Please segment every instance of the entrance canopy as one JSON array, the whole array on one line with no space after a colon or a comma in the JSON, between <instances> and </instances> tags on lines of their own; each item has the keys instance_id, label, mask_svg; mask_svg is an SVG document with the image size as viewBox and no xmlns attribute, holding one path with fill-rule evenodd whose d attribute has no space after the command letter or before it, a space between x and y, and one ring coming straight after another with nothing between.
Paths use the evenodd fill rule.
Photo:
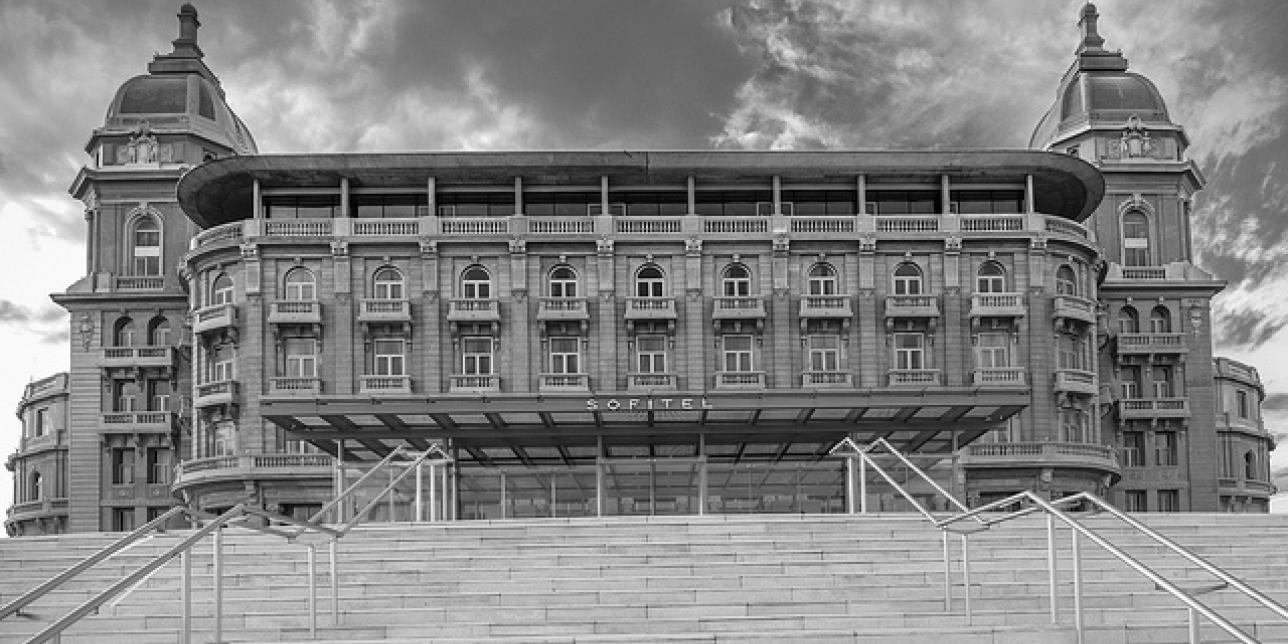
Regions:
<instances>
[{"instance_id":1,"label":"entrance canopy","mask_svg":"<svg viewBox=\"0 0 1288 644\"><path fill-rule=\"evenodd\" d=\"M313 398L266 398L261 401L261 415L286 431L290 438L305 440L336 456L342 439L346 462L379 458L404 441L421 450L432 440L443 440L460 449L458 459L488 465L547 465L593 463L600 456L644 457L687 456L701 440L708 448L704 454L725 453L730 459L793 460L822 458L836 441L851 434L860 444L882 436L904 453L945 454L978 438L1029 405L1028 390L935 389L932 393L917 389L837 392L818 391L711 393L657 392L648 393L520 394L455 395L424 397L329 396Z\"/></svg>"}]
</instances>

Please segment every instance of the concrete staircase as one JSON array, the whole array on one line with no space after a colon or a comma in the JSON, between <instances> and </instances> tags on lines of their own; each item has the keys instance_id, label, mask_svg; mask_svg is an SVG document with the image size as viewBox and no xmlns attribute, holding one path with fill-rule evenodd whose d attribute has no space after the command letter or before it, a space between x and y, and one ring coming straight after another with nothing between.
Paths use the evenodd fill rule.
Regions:
<instances>
[{"instance_id":1,"label":"concrete staircase","mask_svg":"<svg viewBox=\"0 0 1288 644\"><path fill-rule=\"evenodd\" d=\"M340 625L332 627L325 547L319 548L319 639L323 641L444 642L808 642L1026 644L1073 642L1070 532L1059 529L1061 626L1049 624L1045 521L1031 516L971 536L973 618L964 616L959 540L953 538L953 611L944 612L942 547L939 533L914 515L824 516L741 516L540 520L407 525L373 524L357 528L340 543ZM239 529L229 529L225 538L224 641L257 642L308 639L306 548ZM1087 643L1187 642L1186 610L1180 603L1094 545L1083 541ZM1143 515L1139 518L1280 601L1288 601L1288 515ZM175 643L180 624L180 567L176 559L128 594L66 632L63 642ZM180 532L152 537L105 562L20 615L0 621L0 642L21 641L179 540ZM116 535L75 535L0 540L0 601L6 601L113 540ZM1184 588L1209 586L1211 578L1104 516L1084 521ZM1263 642L1288 642L1288 624L1237 592L1224 590L1199 597ZM211 641L211 548L207 541L194 552L194 642ZM1205 623L1202 642L1235 641Z\"/></svg>"}]
</instances>

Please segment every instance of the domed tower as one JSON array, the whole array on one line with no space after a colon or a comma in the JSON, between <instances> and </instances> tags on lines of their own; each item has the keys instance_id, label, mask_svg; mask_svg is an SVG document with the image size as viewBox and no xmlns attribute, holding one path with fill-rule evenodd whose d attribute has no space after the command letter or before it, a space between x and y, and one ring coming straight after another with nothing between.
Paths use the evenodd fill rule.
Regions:
<instances>
[{"instance_id":1,"label":"domed tower","mask_svg":"<svg viewBox=\"0 0 1288 644\"><path fill-rule=\"evenodd\" d=\"M186 394L191 390L191 351L184 341L189 299L177 267L197 228L183 213L176 202L175 184L186 170L209 159L256 152L255 142L245 126L228 105L218 79L204 61L197 37L200 24L195 7L185 3L179 11L179 34L170 53L155 56L144 74L125 81L111 100L102 126L94 130L85 149L91 157L71 185L70 193L85 204L87 251L85 276L53 298L71 313L70 434L67 492L70 531L123 530L140 525L174 503L170 489L173 466L188 450L189 407Z\"/></svg>"},{"instance_id":2,"label":"domed tower","mask_svg":"<svg viewBox=\"0 0 1288 644\"><path fill-rule=\"evenodd\" d=\"M1086 158L1104 174L1107 195L1087 224L1093 228L1106 262L1101 288L1101 322L1108 340L1099 351L1100 380L1107 389L1104 428L1119 445L1124 475L1113 495L1128 509L1213 511L1218 508L1218 457L1215 431L1210 302L1225 284L1192 264L1191 218L1193 198L1205 182L1195 163L1185 157L1189 139L1181 126L1172 121L1164 99L1149 78L1131 71L1121 52L1106 50L1098 28L1099 13L1089 2L1081 9L1078 25L1082 34L1073 62L1060 81L1055 100L1034 131L1029 146Z\"/></svg>"}]
</instances>

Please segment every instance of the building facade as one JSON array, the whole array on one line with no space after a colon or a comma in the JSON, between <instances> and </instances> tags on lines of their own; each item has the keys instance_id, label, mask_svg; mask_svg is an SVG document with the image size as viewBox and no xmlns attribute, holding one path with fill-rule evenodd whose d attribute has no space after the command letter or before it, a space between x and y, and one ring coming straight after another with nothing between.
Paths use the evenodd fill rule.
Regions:
<instances>
[{"instance_id":1,"label":"building facade","mask_svg":"<svg viewBox=\"0 0 1288 644\"><path fill-rule=\"evenodd\" d=\"M568 152L258 155L249 133L229 108L196 43L196 10L184 5L175 50L123 85L87 149L92 159L71 189L88 206L87 276L55 299L72 313L72 368L67 378L63 530L126 530L179 500L210 510L245 502L306 516L332 496L339 468L375 462L397 446L443 445L454 459L430 476L430 516L456 518L743 512L842 512L860 489L855 472L829 452L841 439L886 439L921 459L944 483L976 504L1029 488L1053 495L1092 490L1135 510L1265 510L1271 487L1256 370L1211 356L1210 300L1223 284L1190 263L1189 206L1203 182L1157 90L1098 38L1094 6L1082 14L1083 42L1028 150L934 152ZM32 457L25 444L9 462L20 482ZM900 507L874 480L870 495L883 509ZM36 500L22 487L15 509Z\"/></svg>"}]
</instances>

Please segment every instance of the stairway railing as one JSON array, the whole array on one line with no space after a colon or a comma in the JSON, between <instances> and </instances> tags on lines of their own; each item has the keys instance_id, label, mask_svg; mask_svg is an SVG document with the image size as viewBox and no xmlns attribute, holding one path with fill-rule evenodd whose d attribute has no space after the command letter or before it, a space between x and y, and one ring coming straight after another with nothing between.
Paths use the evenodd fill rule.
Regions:
<instances>
[{"instance_id":1,"label":"stairway railing","mask_svg":"<svg viewBox=\"0 0 1288 644\"><path fill-rule=\"evenodd\" d=\"M307 521L239 504L217 516L182 506L175 507L0 607L0 620L15 614L63 584L156 531L164 533L166 522L184 516L199 527L176 544L80 605L27 640L27 644L37 644L57 639L63 631L122 593L130 590L176 557L181 557L182 601L180 643L187 644L192 641L192 597L191 550L209 535L213 543L212 569L213 641L222 642L222 597L223 529L232 525L283 538L290 544L306 533L319 534L331 544L331 597L333 625L338 625L339 592L335 545L410 473L416 471L433 454L440 454L439 462L449 462L450 458L436 442L412 460L343 525L331 527L318 522L328 511L355 494L360 485L381 469L390 467L397 457L409 453L402 447L397 448ZM317 619L316 566L316 544L307 542L310 634L316 638ZM272 527L273 523L295 526L296 531ZM267 525L258 525L252 520L262 519Z\"/></svg>"},{"instance_id":2,"label":"stairway railing","mask_svg":"<svg viewBox=\"0 0 1288 644\"><path fill-rule=\"evenodd\" d=\"M950 530L961 533L965 609L968 621L972 617L968 534L1017 518L1038 512L1045 513L1048 539L1048 560L1051 624L1059 624L1055 527L1057 521L1070 528L1073 565L1074 609L1074 625L1079 644L1085 641L1085 633L1082 594L1082 565L1080 536L1091 541L1183 603L1189 611L1189 637L1191 644L1199 643L1198 615L1205 617L1235 639L1246 644L1257 644L1257 640L1194 597L1068 514L1060 507L1086 504L1115 518L1220 580L1221 584L1197 592L1232 587L1271 610L1284 619L1288 619L1288 609L1197 554L1127 515L1096 495L1084 492L1049 501L1032 491L1024 491L970 510L884 439L878 439L866 447L861 447L847 437L831 449L833 455L841 447L849 447L863 469L860 480L861 488L866 488L866 467L871 467L933 525L941 531L944 537L946 611L951 609L950 569L947 534ZM901 484L874 460L872 452L879 448L892 455L960 511L939 520ZM1032 505L989 517L984 514L1025 503ZM862 510L866 512L866 489L860 489ZM952 527L966 521L974 522L968 529Z\"/></svg>"}]
</instances>

